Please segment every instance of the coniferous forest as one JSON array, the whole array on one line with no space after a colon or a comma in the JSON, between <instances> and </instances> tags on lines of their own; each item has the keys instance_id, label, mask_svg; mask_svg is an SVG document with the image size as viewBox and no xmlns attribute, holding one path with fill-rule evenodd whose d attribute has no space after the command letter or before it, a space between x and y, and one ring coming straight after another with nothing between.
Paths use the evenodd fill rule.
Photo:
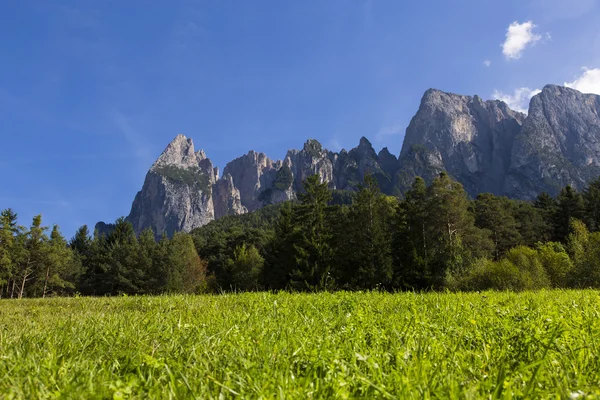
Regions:
<instances>
[{"instance_id":1,"label":"coniferous forest","mask_svg":"<svg viewBox=\"0 0 600 400\"><path fill-rule=\"evenodd\" d=\"M136 235L131 224L123 218L117 219L111 233L100 235L83 226L68 241L56 226L45 226L41 216L35 216L29 226L22 226L16 214L9 208L2 210L0 221L0 293L3 298L87 295L92 296L177 293L217 293L225 291L287 290L294 291L351 290L421 291L426 290L520 290L550 288L600 288L600 179L593 181L581 194L567 185L556 198L542 192L534 202L519 201L484 193L470 200L462 186L444 173L428 185L419 177L402 198L382 195L374 178L367 176L358 192L331 191L316 175L308 178L297 201L268 206L250 214L224 217L189 233L177 233L171 238L148 230Z\"/></svg>"}]
</instances>

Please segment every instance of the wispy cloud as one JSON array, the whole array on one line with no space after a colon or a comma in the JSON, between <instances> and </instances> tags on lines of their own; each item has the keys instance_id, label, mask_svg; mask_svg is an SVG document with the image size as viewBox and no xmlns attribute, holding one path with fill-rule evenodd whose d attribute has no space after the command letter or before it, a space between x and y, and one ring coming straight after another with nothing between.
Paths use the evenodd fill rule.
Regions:
<instances>
[{"instance_id":1,"label":"wispy cloud","mask_svg":"<svg viewBox=\"0 0 600 400\"><path fill-rule=\"evenodd\" d=\"M541 35L534 33L533 31L536 27L531 20L523 23L520 23L516 21L509 25L506 35L506 39L502 46L503 53L507 59L519 59L526 48L532 46L542 38Z\"/></svg>"},{"instance_id":2,"label":"wispy cloud","mask_svg":"<svg viewBox=\"0 0 600 400\"><path fill-rule=\"evenodd\" d=\"M404 123L397 122L391 125L381 127L375 136L376 141L380 143L391 137L395 136L399 136L403 134L405 129Z\"/></svg>"},{"instance_id":3,"label":"wispy cloud","mask_svg":"<svg viewBox=\"0 0 600 400\"><path fill-rule=\"evenodd\" d=\"M492 63L492 61L487 59L483 61L483 65L486 67L490 67Z\"/></svg>"},{"instance_id":4,"label":"wispy cloud","mask_svg":"<svg viewBox=\"0 0 600 400\"><path fill-rule=\"evenodd\" d=\"M331 138L329 140L326 146L328 150L333 151L339 152L343 147L339 139L337 134L336 134Z\"/></svg>"},{"instance_id":5,"label":"wispy cloud","mask_svg":"<svg viewBox=\"0 0 600 400\"><path fill-rule=\"evenodd\" d=\"M137 158L144 161L149 161L151 157L151 152L146 140L144 138L133 125L131 118L121 112L117 111L112 114L112 120L125 140L129 143L133 155Z\"/></svg>"},{"instance_id":6,"label":"wispy cloud","mask_svg":"<svg viewBox=\"0 0 600 400\"><path fill-rule=\"evenodd\" d=\"M583 74L577 78L572 82L565 82L564 86L572 88L580 91L584 93L591 93L600 95L600 68L591 69L584 67L583 70Z\"/></svg>"},{"instance_id":7,"label":"wispy cloud","mask_svg":"<svg viewBox=\"0 0 600 400\"><path fill-rule=\"evenodd\" d=\"M523 113L527 113L530 99L535 95L541 92L541 90L537 89L532 90L527 87L522 87L514 90L513 94L508 94L497 90L492 94L493 98L503 101L512 109Z\"/></svg>"}]
</instances>

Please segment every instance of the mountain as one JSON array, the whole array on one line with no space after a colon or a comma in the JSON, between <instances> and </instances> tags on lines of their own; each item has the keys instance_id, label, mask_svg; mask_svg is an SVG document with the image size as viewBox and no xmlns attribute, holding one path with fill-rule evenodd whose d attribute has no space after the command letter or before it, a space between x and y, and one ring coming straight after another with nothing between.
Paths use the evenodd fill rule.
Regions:
<instances>
[{"instance_id":1,"label":"mountain","mask_svg":"<svg viewBox=\"0 0 600 400\"><path fill-rule=\"evenodd\" d=\"M482 192L490 192L498 195L503 194L506 175L510 166L511 152L515 136L519 133L526 115L512 110L501 100L483 101L480 97L452 94L430 89L423 96L419 109L407 128L401 153L397 183L403 192L412 184L415 176L422 176L427 182L445 170L455 179L461 182L470 195L474 196Z\"/></svg>"},{"instance_id":2,"label":"mountain","mask_svg":"<svg viewBox=\"0 0 600 400\"><path fill-rule=\"evenodd\" d=\"M179 134L168 146L152 166L147 174L141 191L137 193L127 220L131 222L135 231L139 233L145 229L151 228L157 236L165 232L169 236L178 231L189 231L224 215L244 213L248 211L241 205L240 192L234 186L230 175L220 179L218 170L202 150L195 152L193 141Z\"/></svg>"},{"instance_id":3,"label":"mountain","mask_svg":"<svg viewBox=\"0 0 600 400\"><path fill-rule=\"evenodd\" d=\"M532 199L541 192L556 194L563 186L570 185L581 191L590 180L600 176L600 96L582 93L573 89L547 84L540 93L531 99L528 116L515 140L512 153L511 165L506 182L505 193L514 198Z\"/></svg>"},{"instance_id":4,"label":"mountain","mask_svg":"<svg viewBox=\"0 0 600 400\"><path fill-rule=\"evenodd\" d=\"M385 194L398 195L408 189L417 175L429 182L443 170L461 183L472 197L484 191L520 199L532 199L544 190L554 195L564 186L569 184L580 190L592 179L600 175L600 96L586 94L564 87L548 85L531 100L528 115L511 110L504 102L497 100L484 101L478 96L466 96L428 89L423 96L418 110L408 126L399 158L384 148L378 154L367 138L361 138L358 146L348 151L330 152L314 139L308 140L301 150L289 150L283 160L272 160L265 154L252 151L226 164L222 177L202 150L196 152L192 140L180 134L169 144L147 173L142 189L136 196L127 220L132 223L136 233L150 227L158 237L164 232L169 236L178 231L189 231L221 217L255 211L267 205L295 199L302 190L302 182L314 173L333 190L356 191L367 173L374 176ZM111 229L110 224L98 223L95 228L101 233Z\"/></svg>"}]
</instances>

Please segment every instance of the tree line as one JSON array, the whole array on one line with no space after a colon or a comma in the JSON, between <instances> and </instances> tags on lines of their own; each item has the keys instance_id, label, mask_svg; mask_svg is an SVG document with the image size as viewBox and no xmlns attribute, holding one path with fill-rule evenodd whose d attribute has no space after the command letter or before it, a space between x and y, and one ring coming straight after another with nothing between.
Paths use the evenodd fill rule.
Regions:
<instances>
[{"instance_id":1,"label":"tree line","mask_svg":"<svg viewBox=\"0 0 600 400\"><path fill-rule=\"evenodd\" d=\"M0 291L2 298L43 297L51 295L97 295L183 293L204 293L226 291L277 290L313 291L326 290L474 290L497 289L523 290L556 287L600 287L600 178L594 181L581 193L567 185L555 198L543 192L532 202L514 200L486 193L471 201L460 183L443 173L428 185L419 177L401 199L382 194L374 178L367 176L357 192L334 192L315 175L307 179L297 201L268 206L251 214L224 217L189 233L177 233L171 239L164 235L157 239L154 232L146 230L137 236L129 222L120 217L109 234L92 233L83 225L68 242L56 227L43 227L41 216L36 216L29 227L18 226L17 215L9 208L0 213Z\"/></svg>"}]
</instances>

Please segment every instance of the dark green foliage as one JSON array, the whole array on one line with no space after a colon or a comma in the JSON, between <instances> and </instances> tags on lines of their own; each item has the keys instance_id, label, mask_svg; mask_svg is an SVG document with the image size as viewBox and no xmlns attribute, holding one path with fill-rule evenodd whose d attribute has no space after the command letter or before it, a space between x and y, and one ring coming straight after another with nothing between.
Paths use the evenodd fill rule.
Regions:
<instances>
[{"instance_id":1,"label":"dark green foliage","mask_svg":"<svg viewBox=\"0 0 600 400\"><path fill-rule=\"evenodd\" d=\"M395 256L396 284L409 288L442 288L448 273L460 273L470 266L472 259L479 256L486 256L490 250L490 243L487 237L487 232L475 226L475 219L470 209L470 203L461 184L452 180L445 174L440 174L428 188L420 177L416 179L411 190L407 192L405 200L401 201L396 225Z\"/></svg>"},{"instance_id":2,"label":"dark green foliage","mask_svg":"<svg viewBox=\"0 0 600 400\"><path fill-rule=\"evenodd\" d=\"M346 190L332 190L332 198L329 205L341 206L342 205L349 205L353 203L355 199L356 195L356 191Z\"/></svg>"},{"instance_id":3,"label":"dark green foliage","mask_svg":"<svg viewBox=\"0 0 600 400\"><path fill-rule=\"evenodd\" d=\"M393 236L394 282L395 286L407 289L415 289L427 287L429 282L427 251L428 247L426 231L427 225L426 195L427 189L425 181L417 176L411 188L406 194L404 200L400 202L396 217Z\"/></svg>"},{"instance_id":4,"label":"dark green foliage","mask_svg":"<svg viewBox=\"0 0 600 400\"><path fill-rule=\"evenodd\" d=\"M284 191L290 188L293 182L293 175L291 170L288 165L283 165L277 172L276 178L272 187L277 190Z\"/></svg>"},{"instance_id":5,"label":"dark green foliage","mask_svg":"<svg viewBox=\"0 0 600 400\"><path fill-rule=\"evenodd\" d=\"M16 264L15 256L18 252L16 248L18 243L15 237L19 232L19 229L17 225L17 214L11 209L5 209L0 214L0 284L2 288L0 292L0 297L9 297L10 295L11 284L13 280L15 272Z\"/></svg>"},{"instance_id":6,"label":"dark green foliage","mask_svg":"<svg viewBox=\"0 0 600 400\"><path fill-rule=\"evenodd\" d=\"M568 238L568 247L574 266L570 279L571 286L584 288L588 287L592 287L596 288L600 287L600 232L596 232L590 233L585 225L582 221L571 220L571 232Z\"/></svg>"},{"instance_id":7,"label":"dark green foliage","mask_svg":"<svg viewBox=\"0 0 600 400\"><path fill-rule=\"evenodd\" d=\"M157 166L154 171L158 174L167 178L168 179L178 183L182 183L193 187L206 193L210 193L210 179L208 175L198 167L182 168L172 165Z\"/></svg>"},{"instance_id":8,"label":"dark green foliage","mask_svg":"<svg viewBox=\"0 0 600 400\"><path fill-rule=\"evenodd\" d=\"M166 278L166 292L171 293L198 293L203 290L203 286L206 276L206 263L199 257L194 245L193 240L190 235L183 233L176 233L173 237L169 244L167 256L168 264Z\"/></svg>"},{"instance_id":9,"label":"dark green foliage","mask_svg":"<svg viewBox=\"0 0 600 400\"><path fill-rule=\"evenodd\" d=\"M585 206L582 195L570 186L567 186L562 189L557 197L557 205L553 220L554 224L553 230L554 232L554 240L562 242L566 240L569 233L569 225L572 218L584 220Z\"/></svg>"},{"instance_id":10,"label":"dark green foliage","mask_svg":"<svg viewBox=\"0 0 600 400\"><path fill-rule=\"evenodd\" d=\"M292 271L291 282L294 287L301 290L321 290L333 285L331 270L333 259L333 253L330 243L332 235L331 227L327 218L328 204L331 199L331 193L326 182L321 183L319 175L312 175L304 182L304 193L299 194L300 204L295 208L293 222L297 230L297 238L294 244L294 250L296 261L296 268Z\"/></svg>"},{"instance_id":11,"label":"dark green foliage","mask_svg":"<svg viewBox=\"0 0 600 400\"><path fill-rule=\"evenodd\" d=\"M590 230L595 231L600 230L600 178L597 178L590 183L583 193L583 197L586 217L586 223Z\"/></svg>"},{"instance_id":12,"label":"dark green foliage","mask_svg":"<svg viewBox=\"0 0 600 400\"><path fill-rule=\"evenodd\" d=\"M347 224L345 231L338 234L343 238L339 245L339 249L336 259L340 257L336 264L343 259L346 263L337 268L345 273L339 278L352 287L373 289L380 287L391 287L393 272L391 239L390 230L395 211L395 204L391 203L381 193L374 178L368 175L365 179L365 185L358 191L354 204L350 207L346 218Z\"/></svg>"},{"instance_id":13,"label":"dark green foliage","mask_svg":"<svg viewBox=\"0 0 600 400\"><path fill-rule=\"evenodd\" d=\"M266 260L263 272L263 281L265 288L273 290L285 289L288 285L290 281L292 271L295 266L294 245L296 238L296 234L293 221L293 207L291 202L287 202L281 206L279 217L273 226L275 226L271 241L267 245L265 258Z\"/></svg>"},{"instance_id":14,"label":"dark green foliage","mask_svg":"<svg viewBox=\"0 0 600 400\"><path fill-rule=\"evenodd\" d=\"M263 271L264 259L255 247L251 245L242 244L234 250L233 258L229 260L227 268L232 280L233 288L236 290L249 291L261 289L260 281Z\"/></svg>"},{"instance_id":15,"label":"dark green foliage","mask_svg":"<svg viewBox=\"0 0 600 400\"><path fill-rule=\"evenodd\" d=\"M516 201L486 193L470 201L462 186L445 174L441 174L428 185L421 177L415 180L403 199L382 195L375 176L367 175L357 191L332 191L316 175L308 178L298 201L270 205L250 214L227 216L194 230L191 234L178 233L171 239L163 235L158 241L149 229L136 236L130 223L121 217L103 233L91 236L87 226L82 226L68 244L55 225L50 231L42 223L41 216L36 216L28 228L18 226L16 214L9 209L0 212L0 296L17 298L81 294L98 296L128 294L193 293L225 291L290 290L308 291L346 289L419 290L443 289L464 290L524 290L551 287L600 287L600 234L598 228L600 180L592 182L582 195L569 187L564 188L556 199L542 193L534 202ZM284 186L289 183L287 172L282 167L278 180Z\"/></svg>"},{"instance_id":16,"label":"dark green foliage","mask_svg":"<svg viewBox=\"0 0 600 400\"><path fill-rule=\"evenodd\" d=\"M538 256L541 263L547 274L551 284L554 287L561 288L568 287L568 283L573 271L574 266L565 248L561 243L553 242L543 243L539 243L537 247Z\"/></svg>"},{"instance_id":17,"label":"dark green foliage","mask_svg":"<svg viewBox=\"0 0 600 400\"><path fill-rule=\"evenodd\" d=\"M523 201L514 201L513 199L511 210L514 217L517 223L517 227L520 237L520 241L513 244L514 245L534 246L539 242L546 242L551 239L553 227L550 218L546 219L544 211L536 207L531 203Z\"/></svg>"},{"instance_id":18,"label":"dark green foliage","mask_svg":"<svg viewBox=\"0 0 600 400\"><path fill-rule=\"evenodd\" d=\"M280 209L291 206L290 202L270 205L249 214L233 216L225 216L191 232L198 253L208 262L208 275L214 277L214 284L221 290L231 290L235 284L229 266L234 257L234 250L243 245L255 247L264 258L266 254L265 247L271 243L274 227L279 216Z\"/></svg>"},{"instance_id":19,"label":"dark green foliage","mask_svg":"<svg viewBox=\"0 0 600 400\"><path fill-rule=\"evenodd\" d=\"M479 195L475 201L475 211L476 225L480 228L490 231L490 238L493 242L495 248L494 254L497 259L503 255L513 246L522 239L518 230L518 223L512 209L513 202L505 197L498 197L488 193Z\"/></svg>"},{"instance_id":20,"label":"dark green foliage","mask_svg":"<svg viewBox=\"0 0 600 400\"><path fill-rule=\"evenodd\" d=\"M72 294L75 289L75 285L78 280L81 273L81 265L75 257L73 253L67 246L67 242L60 232L58 226L54 225L49 238L47 258L45 265L45 274L38 276L38 282L41 283L43 278L42 298L48 295L59 295Z\"/></svg>"}]
</instances>

